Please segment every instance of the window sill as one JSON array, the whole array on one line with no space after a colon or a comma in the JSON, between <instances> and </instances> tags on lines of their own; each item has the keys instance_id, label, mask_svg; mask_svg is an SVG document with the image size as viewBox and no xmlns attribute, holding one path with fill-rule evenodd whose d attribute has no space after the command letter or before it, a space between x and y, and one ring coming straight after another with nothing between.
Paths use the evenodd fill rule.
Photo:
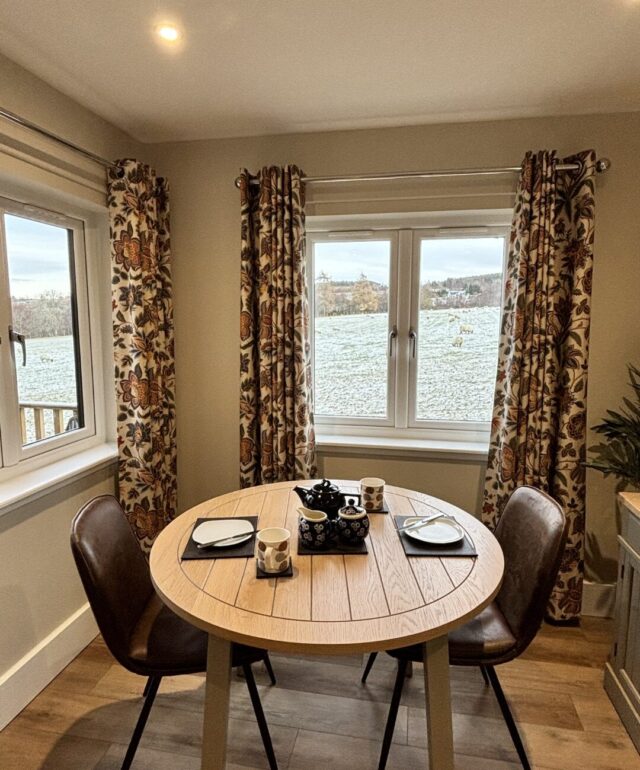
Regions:
<instances>
[{"instance_id":1,"label":"window sill","mask_svg":"<svg viewBox=\"0 0 640 770\"><path fill-rule=\"evenodd\" d=\"M105 443L85 450L36 469L30 470L0 482L0 516L46 495L89 474L114 463L118 455L116 443Z\"/></svg>"},{"instance_id":2,"label":"window sill","mask_svg":"<svg viewBox=\"0 0 640 770\"><path fill-rule=\"evenodd\" d=\"M478 442L447 440L439 440L412 438L396 438L375 436L352 436L329 434L318 434L316 429L316 441L319 454L354 454L421 457L428 457L461 461L486 462L488 453L488 446L486 442Z\"/></svg>"}]
</instances>

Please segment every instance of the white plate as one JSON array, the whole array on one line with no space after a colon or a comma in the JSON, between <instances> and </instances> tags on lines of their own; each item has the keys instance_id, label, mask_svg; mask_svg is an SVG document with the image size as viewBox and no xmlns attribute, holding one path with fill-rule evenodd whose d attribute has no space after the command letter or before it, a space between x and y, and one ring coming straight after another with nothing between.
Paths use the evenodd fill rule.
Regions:
<instances>
[{"instance_id":1,"label":"white plate","mask_svg":"<svg viewBox=\"0 0 640 770\"><path fill-rule=\"evenodd\" d=\"M238 545L247 541L254 533L254 529L252 523L246 520L220 520L212 519L198 525L192 534L192 539L198 544L206 543L223 538L227 538L213 547L226 547L229 538L233 538L243 534L247 535L241 539L236 540L231 544Z\"/></svg>"},{"instance_id":2,"label":"white plate","mask_svg":"<svg viewBox=\"0 0 640 770\"><path fill-rule=\"evenodd\" d=\"M460 541L464 536L464 532L460 525L452 519L446 518L439 518L420 527L410 530L405 531L406 535L416 540L427 543L442 545L454 543ZM403 526L406 526L414 522L418 522L422 517L411 517L404 521Z\"/></svg>"}]
</instances>

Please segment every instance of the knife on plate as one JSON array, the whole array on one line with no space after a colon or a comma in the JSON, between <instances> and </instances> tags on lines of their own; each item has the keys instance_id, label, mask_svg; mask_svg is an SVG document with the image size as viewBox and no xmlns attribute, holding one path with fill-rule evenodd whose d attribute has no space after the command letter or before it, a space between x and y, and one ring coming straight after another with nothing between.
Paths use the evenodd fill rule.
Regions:
<instances>
[{"instance_id":1,"label":"knife on plate","mask_svg":"<svg viewBox=\"0 0 640 770\"><path fill-rule=\"evenodd\" d=\"M235 544L235 542L243 539L247 539L248 536L254 534L253 532L245 532L234 536L226 537L217 539L203 543L198 543L197 546L198 549L202 549L217 545L224 543L231 545Z\"/></svg>"},{"instance_id":2,"label":"knife on plate","mask_svg":"<svg viewBox=\"0 0 640 770\"><path fill-rule=\"evenodd\" d=\"M432 515L410 523L403 526L397 528L399 532L405 531L421 527L439 518L451 518L442 513L438 513Z\"/></svg>"}]
</instances>

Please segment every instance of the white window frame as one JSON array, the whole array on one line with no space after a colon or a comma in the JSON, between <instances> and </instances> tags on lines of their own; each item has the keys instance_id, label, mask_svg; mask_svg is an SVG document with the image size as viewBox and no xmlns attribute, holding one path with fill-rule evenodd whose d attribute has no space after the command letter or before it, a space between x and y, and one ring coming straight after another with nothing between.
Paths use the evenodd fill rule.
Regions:
<instances>
[{"instance_id":1,"label":"white window frame","mask_svg":"<svg viewBox=\"0 0 640 770\"><path fill-rule=\"evenodd\" d=\"M6 259L6 243L3 216L0 231L0 393L9 396L0 398L0 482L55 462L88 449L105 441L105 403L102 376L99 313L91 310L99 304L98 294L97 235L102 228L100 218L95 211L82 209L67 203L62 197L22 194L2 185L0 200L0 211L65 228L72 232L73 250L74 294L77 316L77 340L81 372L84 426L76 430L50 437L22 446L19 418L16 370L16 348L8 339L8 327L11 322L10 290Z\"/></svg>"},{"instance_id":2,"label":"white window frame","mask_svg":"<svg viewBox=\"0 0 640 770\"><path fill-rule=\"evenodd\" d=\"M389 318L389 333L395 325L397 332L389 362L389 376L393 381L387 391L394 417L383 421L375 418L338 417L316 414L315 421L320 447L323 443L346 446L351 439L354 445L366 446L368 438L373 448L411 446L436 447L448 451L466 451L470 446L476 449L489 445L490 422L419 420L416 415L417 385L416 358L411 357L410 330L418 331L419 309L419 285L421 240L431 237L456 238L485 236L505 237L503 272L505 268L512 211L508 209L487 210L426 212L422 213L307 217L311 346L315 380L314 342L315 338L314 287L315 283L314 245L320 241L341 240L378 240L396 234L395 249L395 270L390 277Z\"/></svg>"}]
</instances>

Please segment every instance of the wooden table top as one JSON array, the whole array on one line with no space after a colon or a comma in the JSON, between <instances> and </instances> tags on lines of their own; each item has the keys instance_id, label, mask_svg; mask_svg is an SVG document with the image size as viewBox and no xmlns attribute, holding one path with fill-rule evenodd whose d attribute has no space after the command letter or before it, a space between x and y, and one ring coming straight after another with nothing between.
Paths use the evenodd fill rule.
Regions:
<instances>
[{"instance_id":1,"label":"wooden table top","mask_svg":"<svg viewBox=\"0 0 640 770\"><path fill-rule=\"evenodd\" d=\"M460 509L436 498L398 487L386 486L385 497L392 514L372 514L367 555L297 555L299 497L291 490L296 484L307 486L314 482L285 482L231 492L203 503L182 514L161 532L152 549L150 559L151 575L158 593L173 610L193 624L221 638L274 650L333 654L389 649L435 638L462 624L490 603L500 587L504 568L502 551L494 536L481 522ZM255 559L237 558L181 561L180 557L191 534L193 523L198 517L239 517L258 514L258 528L284 526L291 531L294 575L288 578L255 579ZM453 515L474 541L479 557L406 557L391 515L426 515L434 510ZM344 491L356 491L359 483L352 481L336 481Z\"/></svg>"}]
</instances>

